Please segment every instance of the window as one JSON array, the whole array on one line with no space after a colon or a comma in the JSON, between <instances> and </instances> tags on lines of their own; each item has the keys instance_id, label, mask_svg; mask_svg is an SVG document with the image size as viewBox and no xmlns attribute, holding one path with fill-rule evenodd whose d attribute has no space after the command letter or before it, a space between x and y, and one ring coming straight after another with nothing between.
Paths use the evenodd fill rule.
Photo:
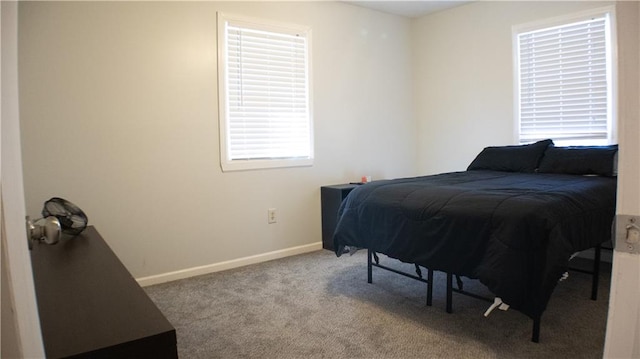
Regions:
<instances>
[{"instance_id":1,"label":"window","mask_svg":"<svg viewBox=\"0 0 640 359\"><path fill-rule=\"evenodd\" d=\"M221 155L221 164L223 171L311 165L313 160L312 121L310 101L310 68L309 64L310 42L310 29L304 27L269 23L243 18L218 14L219 77L219 112Z\"/></svg>"},{"instance_id":2,"label":"window","mask_svg":"<svg viewBox=\"0 0 640 359\"><path fill-rule=\"evenodd\" d=\"M518 121L518 141L524 143L550 138L558 145L588 145L609 144L615 141L613 94L612 28L610 12L601 10L594 13L584 14L557 22L533 26L525 26L515 29L514 34L516 70L516 113Z\"/></svg>"}]
</instances>

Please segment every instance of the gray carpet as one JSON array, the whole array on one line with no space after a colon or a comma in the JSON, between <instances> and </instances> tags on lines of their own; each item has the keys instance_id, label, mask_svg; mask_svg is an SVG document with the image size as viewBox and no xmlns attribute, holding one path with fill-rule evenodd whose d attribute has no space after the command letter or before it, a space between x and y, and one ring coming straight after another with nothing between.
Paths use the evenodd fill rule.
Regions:
<instances>
[{"instance_id":1,"label":"gray carpet","mask_svg":"<svg viewBox=\"0 0 640 359\"><path fill-rule=\"evenodd\" d=\"M454 293L452 315L445 312L445 276L436 273L433 306L426 307L426 284L374 267L374 284L366 283L366 253L362 251L352 256L337 257L331 252L324 250L316 252L144 288L176 329L180 358L376 358L602 358L610 279L606 270L602 275L598 302L590 300L590 275L573 273L557 286L542 320L540 344L530 342L532 320L517 311L494 311L487 319L482 315L488 306L487 302ZM475 281L465 279L465 289L489 295L483 285ZM412 266L381 257L383 263L397 265L411 272Z\"/></svg>"}]
</instances>

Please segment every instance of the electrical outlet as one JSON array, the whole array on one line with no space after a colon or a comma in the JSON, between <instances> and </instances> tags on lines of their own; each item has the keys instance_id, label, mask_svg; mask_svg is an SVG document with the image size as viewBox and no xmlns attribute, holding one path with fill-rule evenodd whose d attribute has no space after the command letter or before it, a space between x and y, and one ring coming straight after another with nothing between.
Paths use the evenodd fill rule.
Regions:
<instances>
[{"instance_id":1,"label":"electrical outlet","mask_svg":"<svg viewBox=\"0 0 640 359\"><path fill-rule=\"evenodd\" d=\"M269 208L268 211L268 223L271 224L275 223L277 222L276 209L274 208Z\"/></svg>"}]
</instances>

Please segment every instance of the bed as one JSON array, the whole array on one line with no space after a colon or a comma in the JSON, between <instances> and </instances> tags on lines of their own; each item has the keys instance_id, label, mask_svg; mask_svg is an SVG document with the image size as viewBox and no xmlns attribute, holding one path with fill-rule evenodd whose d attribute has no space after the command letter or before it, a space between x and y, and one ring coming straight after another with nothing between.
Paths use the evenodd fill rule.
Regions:
<instances>
[{"instance_id":1,"label":"bed","mask_svg":"<svg viewBox=\"0 0 640 359\"><path fill-rule=\"evenodd\" d=\"M464 171L410 178L376 181L359 186L350 193L340 207L334 238L334 247L337 255L360 248L368 250L371 264L371 254L381 253L401 261L415 264L421 279L420 266L428 269L430 286L427 301L431 301L432 270L448 273L449 288L452 276L477 279L503 302L534 319L533 341L537 342L541 316L558 281L567 270L570 259L574 253L593 248L600 248L600 244L611 239L612 224L615 212L616 187L615 166L617 146L585 147L555 147L550 139L527 145L486 147Z\"/></svg>"}]
</instances>

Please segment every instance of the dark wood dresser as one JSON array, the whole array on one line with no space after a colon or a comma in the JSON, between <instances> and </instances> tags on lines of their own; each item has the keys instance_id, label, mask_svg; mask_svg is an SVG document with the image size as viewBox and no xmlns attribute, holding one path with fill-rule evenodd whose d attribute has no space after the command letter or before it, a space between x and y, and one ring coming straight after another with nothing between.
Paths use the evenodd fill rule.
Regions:
<instances>
[{"instance_id":1,"label":"dark wood dresser","mask_svg":"<svg viewBox=\"0 0 640 359\"><path fill-rule=\"evenodd\" d=\"M44 347L47 358L177 358L176 331L126 269L93 226L89 226L76 238L63 238L55 246L35 242L31 254L35 286Z\"/></svg>"}]
</instances>

